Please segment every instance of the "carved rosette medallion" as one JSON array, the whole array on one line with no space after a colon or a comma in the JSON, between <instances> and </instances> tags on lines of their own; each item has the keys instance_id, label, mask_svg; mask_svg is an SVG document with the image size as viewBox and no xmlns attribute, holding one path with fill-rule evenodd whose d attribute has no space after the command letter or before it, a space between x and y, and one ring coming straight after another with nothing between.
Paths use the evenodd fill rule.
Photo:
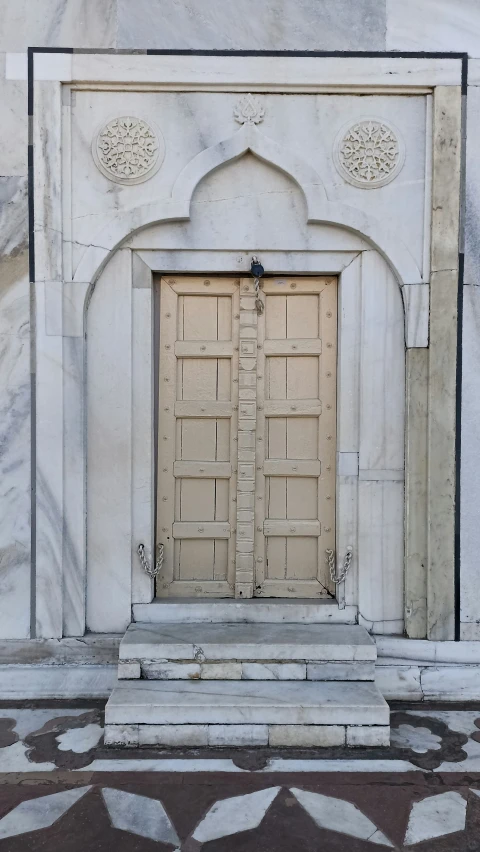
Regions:
<instances>
[{"instance_id":1,"label":"carved rosette medallion","mask_svg":"<svg viewBox=\"0 0 480 852\"><path fill-rule=\"evenodd\" d=\"M130 116L122 116L113 119L101 127L92 144L92 151L95 162L100 171L110 180L125 185L137 184L149 179L159 169L164 157L165 149L163 137L159 130L142 119Z\"/></svg>"},{"instance_id":2,"label":"carved rosette medallion","mask_svg":"<svg viewBox=\"0 0 480 852\"><path fill-rule=\"evenodd\" d=\"M337 138L334 149L334 158L337 169L343 178L353 185L364 189L381 187L390 182L397 176L404 164L405 154L403 141L398 131L388 122L377 119L363 119L342 129Z\"/></svg>"},{"instance_id":3,"label":"carved rosette medallion","mask_svg":"<svg viewBox=\"0 0 480 852\"><path fill-rule=\"evenodd\" d=\"M259 99L251 94L246 94L245 96L241 97L234 107L233 114L235 119L239 124L256 125L263 121L265 110L264 106Z\"/></svg>"}]
</instances>

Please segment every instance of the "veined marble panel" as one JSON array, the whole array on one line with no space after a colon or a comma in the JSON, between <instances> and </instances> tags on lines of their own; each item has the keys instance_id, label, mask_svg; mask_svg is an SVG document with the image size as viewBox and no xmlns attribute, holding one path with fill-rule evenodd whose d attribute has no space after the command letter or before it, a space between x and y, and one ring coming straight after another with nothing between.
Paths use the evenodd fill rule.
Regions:
<instances>
[{"instance_id":1,"label":"veined marble panel","mask_svg":"<svg viewBox=\"0 0 480 852\"><path fill-rule=\"evenodd\" d=\"M479 63L478 86L469 86L467 98L466 129L467 134L466 147L465 206L465 258L464 283L480 286L480 159L478 155L478 139L480 135L480 60ZM463 367L468 370L468 362Z\"/></svg>"},{"instance_id":2,"label":"veined marble panel","mask_svg":"<svg viewBox=\"0 0 480 852\"><path fill-rule=\"evenodd\" d=\"M426 101L424 96L287 95L260 94L266 115L256 129L267 146L288 152L318 174L329 201L345 204L381 222L392 225L420 270L423 262ZM99 232L110 220L113 214L170 198L175 180L196 155L242 132L232 113L239 97L237 93L177 92L106 92L77 91L72 113L72 159L75 163L75 181L72 190L73 253L75 270L88 245L98 243ZM201 214L198 227L208 234L208 219L216 215L225 225L227 240L221 248L240 248L242 236L257 247L285 249L285 243L278 244L277 229L280 218L295 216L301 224L303 241L308 238L304 229L305 211L302 193L279 174L273 179L268 169L262 166L266 179L261 179L259 164L250 179L243 158L239 163L221 168L201 182L191 209L198 203ZM396 179L386 186L366 191L350 184L340 176L333 162L333 151L337 137L347 118L351 123L374 115L399 125L408 154L405 164ZM139 185L127 186L112 183L96 168L91 151L92 140L100 127L115 114L120 115L148 116L160 129L165 140L166 152L163 165L152 178ZM258 232L258 221L251 216L253 194L263 206L263 234ZM290 243L299 235L297 226L291 233L288 248L303 248L302 242ZM201 246L208 249L217 235L210 228L208 244ZM295 194L290 196L291 213L287 210L288 194L293 188ZM219 248L221 233L214 245ZM237 209L243 205L243 216Z\"/></svg>"},{"instance_id":3,"label":"veined marble panel","mask_svg":"<svg viewBox=\"0 0 480 852\"><path fill-rule=\"evenodd\" d=\"M478 502L480 453L480 287L472 285L464 287L463 324L463 375L462 398L462 457L461 480L461 589L460 598L462 622L468 622L476 626L480 638L480 598L478 593L480 578L480 562L478 556L480 549L480 529L478 521Z\"/></svg>"},{"instance_id":4,"label":"veined marble panel","mask_svg":"<svg viewBox=\"0 0 480 852\"><path fill-rule=\"evenodd\" d=\"M71 0L19 0L13 3L8 0L0 0L0 19L2 23L0 42L0 50L15 51L22 51L33 45L38 46L115 47L116 5L115 0Z\"/></svg>"},{"instance_id":5,"label":"veined marble panel","mask_svg":"<svg viewBox=\"0 0 480 852\"><path fill-rule=\"evenodd\" d=\"M42 146L34 145L34 191L35 213L34 237L35 241L35 269L36 281L62 281L62 205L61 201L62 183L61 132L61 88L59 83L40 82L35 85L34 100L34 132L37 139L42 140Z\"/></svg>"},{"instance_id":6,"label":"veined marble panel","mask_svg":"<svg viewBox=\"0 0 480 852\"><path fill-rule=\"evenodd\" d=\"M85 488L79 488L78 483L84 480L85 462L84 408L83 389L85 378L85 365L83 339L79 337L63 337L64 386L63 390L64 427L63 440L63 504L64 508L63 565L63 636L82 636L85 631L86 559L85 496Z\"/></svg>"},{"instance_id":7,"label":"veined marble panel","mask_svg":"<svg viewBox=\"0 0 480 852\"><path fill-rule=\"evenodd\" d=\"M27 123L27 111L25 107L27 92L26 82L5 80L5 55L0 53L0 102L2 106L2 121L0 131L0 174L12 176L17 175L25 175L27 171L27 144L28 140Z\"/></svg>"},{"instance_id":8,"label":"veined marble panel","mask_svg":"<svg viewBox=\"0 0 480 852\"><path fill-rule=\"evenodd\" d=\"M87 627L92 631L122 632L131 621L132 549L132 420L132 305L131 252L122 249L114 256L97 283L89 305L87 320L88 337L87 356L88 395L87 400L87 533L88 549L87 568Z\"/></svg>"},{"instance_id":9,"label":"veined marble panel","mask_svg":"<svg viewBox=\"0 0 480 852\"><path fill-rule=\"evenodd\" d=\"M152 272L137 256L133 255L132 278L132 477L132 534L134 550L139 543L145 544L149 560L154 561L154 483L152 473L154 466L154 440L153 419L154 398L156 391L154 384L153 341L154 307L152 280ZM151 601L154 593L154 583L144 572L135 554L132 563L132 603L147 603ZM150 436L150 440L145 440L145 436Z\"/></svg>"},{"instance_id":10,"label":"veined marble panel","mask_svg":"<svg viewBox=\"0 0 480 852\"><path fill-rule=\"evenodd\" d=\"M30 466L31 462L30 445L30 317L26 221L26 179L19 177L0 178L0 518L0 637L5 638L28 638L30 634Z\"/></svg>"},{"instance_id":11,"label":"veined marble panel","mask_svg":"<svg viewBox=\"0 0 480 852\"><path fill-rule=\"evenodd\" d=\"M478 522L478 489L480 462L480 208L480 159L478 155L478 140L480 133L480 86L469 86L467 101L466 191L465 252L465 284L463 310L462 419L461 498L461 591L460 595L461 615L461 639L480 639L480 599L478 594L480 571L478 556L480 545L480 530Z\"/></svg>"},{"instance_id":12,"label":"veined marble panel","mask_svg":"<svg viewBox=\"0 0 480 852\"><path fill-rule=\"evenodd\" d=\"M359 511L359 540L358 544L359 576L358 602L359 608L359 622L374 633L390 633L397 634L403 632L403 602L404 598L403 579L403 551L404 529L403 515L404 495L404 483L397 481L360 481L358 501Z\"/></svg>"},{"instance_id":13,"label":"veined marble panel","mask_svg":"<svg viewBox=\"0 0 480 852\"><path fill-rule=\"evenodd\" d=\"M401 470L404 466L405 359L404 350L404 318L399 287L383 258L377 252L364 252L362 256L362 324L360 348L361 369L359 469L364 470Z\"/></svg>"},{"instance_id":14,"label":"veined marble panel","mask_svg":"<svg viewBox=\"0 0 480 852\"><path fill-rule=\"evenodd\" d=\"M173 5L166 0L152 4L149 0L141 0L134 8L128 0L118 0L118 46L124 48L156 48L163 47L182 49L196 48L211 49L286 50L331 50L333 44L337 50L383 50L385 46L385 0L361 0L353 5L345 3L333 7L325 0L318 2L314 0L286 0L280 8L273 0L264 0L260 5L253 0L242 0L233 19L229 7L221 0L209 0L208 4L200 0L181 0Z\"/></svg>"},{"instance_id":15,"label":"veined marble panel","mask_svg":"<svg viewBox=\"0 0 480 852\"><path fill-rule=\"evenodd\" d=\"M36 393L36 478L36 636L40 638L58 638L62 637L63 619L63 541L64 527L63 494L63 338L59 335L48 335L47 330L47 292L51 283L56 288L57 282L45 282L37 281L35 285L36 345L36 371L35 375Z\"/></svg>"},{"instance_id":16,"label":"veined marble panel","mask_svg":"<svg viewBox=\"0 0 480 852\"><path fill-rule=\"evenodd\" d=\"M480 57L480 18L478 4L473 0L460 0L454 4L447 0L386 0L386 49L398 51L448 51L467 52L474 57Z\"/></svg>"}]
</instances>

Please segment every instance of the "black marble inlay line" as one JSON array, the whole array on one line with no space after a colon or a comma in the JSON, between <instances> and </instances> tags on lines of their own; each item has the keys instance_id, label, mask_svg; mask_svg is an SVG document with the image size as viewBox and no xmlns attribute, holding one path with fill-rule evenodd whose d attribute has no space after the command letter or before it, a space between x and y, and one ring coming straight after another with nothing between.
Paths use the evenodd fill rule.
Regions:
<instances>
[{"instance_id":1,"label":"black marble inlay line","mask_svg":"<svg viewBox=\"0 0 480 852\"><path fill-rule=\"evenodd\" d=\"M35 218L34 211L34 159L33 136L34 92L34 48L28 48L27 59L27 101L28 123L28 229L29 251L29 293L30 303L29 308L30 330L30 389L31 393L30 408L30 461L31 465L30 476L31 485L30 508L30 557L31 561L30 580L30 638L36 638L36 474L36 385L35 352L35 254L34 231Z\"/></svg>"}]
</instances>

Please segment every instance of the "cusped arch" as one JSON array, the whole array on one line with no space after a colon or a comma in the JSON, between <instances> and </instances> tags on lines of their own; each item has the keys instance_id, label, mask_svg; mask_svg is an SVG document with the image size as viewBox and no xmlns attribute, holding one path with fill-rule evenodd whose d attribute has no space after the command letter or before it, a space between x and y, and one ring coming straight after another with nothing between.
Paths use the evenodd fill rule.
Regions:
<instances>
[{"instance_id":1,"label":"cusped arch","mask_svg":"<svg viewBox=\"0 0 480 852\"><path fill-rule=\"evenodd\" d=\"M319 195L326 199L326 195L321 178L313 167L292 151L282 146L259 131L255 126L245 124L242 128L230 137L199 153L186 165L177 178L172 191L172 199L179 202L190 203L196 188L203 179L217 169L238 159L249 152L264 162L275 167L293 180L301 190L307 203L307 209L314 205Z\"/></svg>"},{"instance_id":2,"label":"cusped arch","mask_svg":"<svg viewBox=\"0 0 480 852\"><path fill-rule=\"evenodd\" d=\"M374 217L352 206L328 201L323 184L315 169L295 154L263 134L255 126L245 125L231 136L195 156L180 173L175 182L171 198L155 201L117 214L96 236L80 261L74 278L76 282L93 283L105 266L113 252L136 233L144 229L164 222L185 221L190 220L190 206L194 192L202 180L217 169L240 158L249 151L265 163L278 169L293 180L300 188L305 198L307 207L307 224L328 224L343 228L367 240L385 259L393 271L400 285L424 283L417 264L406 245L400 240L396 231ZM251 246L252 252L259 247Z\"/></svg>"}]
</instances>

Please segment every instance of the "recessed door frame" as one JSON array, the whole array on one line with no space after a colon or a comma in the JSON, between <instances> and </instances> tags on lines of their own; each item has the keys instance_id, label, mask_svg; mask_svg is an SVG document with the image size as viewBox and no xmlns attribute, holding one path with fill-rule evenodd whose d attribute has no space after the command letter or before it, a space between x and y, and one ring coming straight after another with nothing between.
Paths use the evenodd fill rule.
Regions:
<instances>
[{"instance_id":1,"label":"recessed door frame","mask_svg":"<svg viewBox=\"0 0 480 852\"><path fill-rule=\"evenodd\" d=\"M390 530L385 541L385 549L395 556L389 563L389 589L378 575L384 569L381 563L372 564L371 555L364 543L370 539L369 530L359 531L358 496L359 488L369 488L368 471L358 471L359 433L359 373L362 369L359 357L351 358L360 345L361 289L362 275L374 273L373 264L379 264L380 274L390 276L400 294L397 282L377 252L352 250L343 252L302 252L298 258L299 275L315 275L330 274L339 276L338 379L337 529L336 550L340 557L351 544L355 550L352 567L344 583L339 586L337 596L338 606L345 609L345 620L359 610L368 626L369 615L398 613L397 621L388 617L388 632L401 632L403 628L403 511L397 519L400 531L392 543ZM180 273L192 274L217 273L237 275L238 252L193 251L135 251L134 243L131 249L120 252L125 272L124 279L107 266L97 286L101 288L103 277L115 276L117 291L121 280L133 287L133 295L144 302L143 320L149 317L153 328L153 275ZM134 512L130 548L132 603L145 603L153 598L153 584L140 570L136 553L137 539L144 540L151 555L154 546L153 465L144 464L142 478L144 486L151 494L151 509L146 503L144 494L133 493L134 505L141 498L142 511ZM137 353L132 361L134 368L130 378L133 396L133 408L145 410L145 363L153 364L153 331L150 339L143 324L143 334L136 334L132 344ZM284 252L262 251L262 260L272 274L291 275ZM379 633L386 629L381 619L372 617L370 621ZM403 473L396 471L398 486L403 498ZM392 598L391 577L397 577L397 595ZM147 438L144 431L142 436L131 437L137 447ZM96 516L92 522L101 530L102 519ZM151 416L148 441L152 439L153 413ZM147 420L143 415L141 428L145 430ZM90 588L95 594L95 582L90 582ZM153 405L153 384L152 380L152 400L147 407ZM371 376L366 376L365 381L371 382ZM150 474L150 486L146 480Z\"/></svg>"}]
</instances>

